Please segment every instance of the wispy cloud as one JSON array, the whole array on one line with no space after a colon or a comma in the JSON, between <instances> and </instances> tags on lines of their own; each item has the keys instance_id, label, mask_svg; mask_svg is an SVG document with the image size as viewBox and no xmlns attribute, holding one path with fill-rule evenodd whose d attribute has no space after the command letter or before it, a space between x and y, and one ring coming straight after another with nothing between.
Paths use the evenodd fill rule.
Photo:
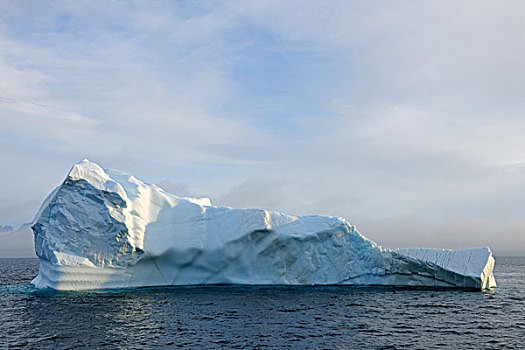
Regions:
<instances>
[{"instance_id":1,"label":"wispy cloud","mask_svg":"<svg viewBox=\"0 0 525 350\"><path fill-rule=\"evenodd\" d=\"M0 96L0 108L10 111L18 112L23 114L35 116L41 116L47 118L56 120L60 122L76 124L80 126L94 126L100 124L98 120L70 112L59 110L52 106L36 102Z\"/></svg>"}]
</instances>

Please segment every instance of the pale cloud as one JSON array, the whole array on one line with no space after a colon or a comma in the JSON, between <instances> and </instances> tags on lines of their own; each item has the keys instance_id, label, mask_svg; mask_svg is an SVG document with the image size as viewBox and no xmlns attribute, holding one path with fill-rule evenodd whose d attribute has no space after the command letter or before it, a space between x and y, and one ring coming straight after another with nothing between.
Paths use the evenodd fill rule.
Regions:
<instances>
[{"instance_id":1,"label":"pale cloud","mask_svg":"<svg viewBox=\"0 0 525 350\"><path fill-rule=\"evenodd\" d=\"M66 102L58 101L52 95L47 92L47 87L55 80L50 75L22 63L17 64L18 60L27 55L31 50L30 46L0 37L0 46L2 50L0 56L0 106L0 116L2 120L0 127L0 132L14 133L31 137L36 133L47 134L55 139L70 140L89 129L93 128L100 124L99 120L76 113Z\"/></svg>"},{"instance_id":2,"label":"pale cloud","mask_svg":"<svg viewBox=\"0 0 525 350\"><path fill-rule=\"evenodd\" d=\"M0 101L1 108L10 112L15 112L27 115L44 117L48 119L53 119L59 122L75 124L81 127L88 127L100 124L98 120L80 115L75 113L59 110L52 106L27 100L17 100L9 97L1 96Z\"/></svg>"}]
</instances>

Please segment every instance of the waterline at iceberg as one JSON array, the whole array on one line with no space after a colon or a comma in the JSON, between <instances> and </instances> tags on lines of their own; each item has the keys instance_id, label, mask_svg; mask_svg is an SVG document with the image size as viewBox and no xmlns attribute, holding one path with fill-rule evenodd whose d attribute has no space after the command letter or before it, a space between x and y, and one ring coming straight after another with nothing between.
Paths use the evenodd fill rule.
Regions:
<instances>
[{"instance_id":1,"label":"waterline at iceberg","mask_svg":"<svg viewBox=\"0 0 525 350\"><path fill-rule=\"evenodd\" d=\"M208 198L188 198L175 196L154 185L147 184L127 174L111 169L103 169L97 164L85 160L74 165L64 182L50 194L35 217L33 227L36 253L40 259L40 271L32 283L37 287L70 290L156 286L208 284L264 284L308 285L331 284L453 287L484 289L496 286L493 275L494 259L489 248L479 248L460 250L418 249L385 250L358 232L355 227L342 218L322 216L294 216L261 209L238 209L213 206Z\"/></svg>"}]
</instances>

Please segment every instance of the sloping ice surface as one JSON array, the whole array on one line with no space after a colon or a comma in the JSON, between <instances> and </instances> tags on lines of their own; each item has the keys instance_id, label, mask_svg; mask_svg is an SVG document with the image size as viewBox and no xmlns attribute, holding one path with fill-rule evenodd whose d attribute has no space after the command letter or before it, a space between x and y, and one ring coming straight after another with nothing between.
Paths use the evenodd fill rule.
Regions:
<instances>
[{"instance_id":1,"label":"sloping ice surface","mask_svg":"<svg viewBox=\"0 0 525 350\"><path fill-rule=\"evenodd\" d=\"M32 283L37 287L70 290L156 286L208 284L318 285L323 284L453 287L483 289L497 286L493 276L494 259L489 248L478 248L461 250L417 249L387 250L361 235L356 228L343 218L323 216L294 216L261 209L239 209L213 206L208 198L185 198L168 193L155 185L147 184L127 174L111 169L103 169L97 164L84 160L74 165L64 181L45 200L35 218L33 226L36 253L40 259L39 273Z\"/></svg>"}]
</instances>

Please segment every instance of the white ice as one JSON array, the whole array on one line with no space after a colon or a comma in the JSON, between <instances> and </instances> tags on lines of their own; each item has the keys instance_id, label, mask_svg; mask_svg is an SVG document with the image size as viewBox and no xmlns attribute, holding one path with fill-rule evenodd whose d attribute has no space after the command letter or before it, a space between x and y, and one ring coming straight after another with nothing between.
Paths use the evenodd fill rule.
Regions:
<instances>
[{"instance_id":1,"label":"white ice","mask_svg":"<svg viewBox=\"0 0 525 350\"><path fill-rule=\"evenodd\" d=\"M344 218L321 216L294 216L261 209L239 209L213 206L208 198L191 198L179 197L119 171L102 168L97 164L85 160L74 165L64 182L48 196L35 218L33 227L36 253L40 259L40 271L32 283L37 287L70 290L156 286L208 284L272 284L315 285L330 284L459 287L481 289L496 287L493 275L494 260L489 248L457 250L423 249L384 249L362 235Z\"/></svg>"}]
</instances>

